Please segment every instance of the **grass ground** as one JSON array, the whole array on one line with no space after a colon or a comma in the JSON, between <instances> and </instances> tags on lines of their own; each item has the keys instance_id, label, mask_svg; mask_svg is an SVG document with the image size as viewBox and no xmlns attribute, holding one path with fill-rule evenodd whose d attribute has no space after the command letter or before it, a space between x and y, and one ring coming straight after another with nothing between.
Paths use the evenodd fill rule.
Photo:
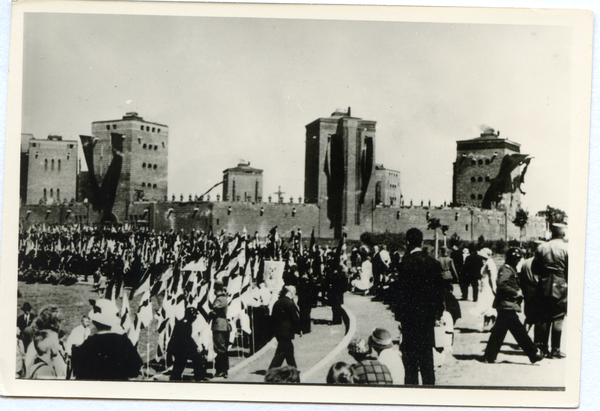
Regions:
<instances>
[{"instance_id":1,"label":"grass ground","mask_svg":"<svg viewBox=\"0 0 600 411\"><path fill-rule=\"evenodd\" d=\"M80 283L69 286L44 284L27 284L19 281L19 289L18 308L26 301L31 304L35 313L39 313L44 307L52 305L58 307L62 321L61 329L67 337L73 328L80 324L82 316L89 313L91 309L89 299L103 298L95 292L91 283ZM145 329L141 331L137 349L146 363L148 348L148 341L150 341L150 359L153 359L157 344L157 329L156 321L153 321L149 331ZM137 295L130 303L131 312L136 312L142 295ZM153 298L153 304L156 309L159 305ZM117 300L117 306L121 308L121 299Z\"/></svg>"}]
</instances>

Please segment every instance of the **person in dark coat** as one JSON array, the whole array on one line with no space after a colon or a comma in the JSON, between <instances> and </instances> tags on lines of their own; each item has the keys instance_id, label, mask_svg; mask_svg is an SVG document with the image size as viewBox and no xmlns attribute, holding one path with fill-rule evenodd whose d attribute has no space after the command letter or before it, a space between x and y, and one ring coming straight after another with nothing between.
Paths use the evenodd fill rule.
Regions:
<instances>
[{"instance_id":1,"label":"person in dark coat","mask_svg":"<svg viewBox=\"0 0 600 411\"><path fill-rule=\"evenodd\" d=\"M305 272L300 279L297 286L298 306L300 312L301 330L303 334L307 334L311 332L311 314L313 306L317 300L317 291L313 280L309 277L308 273Z\"/></svg>"},{"instance_id":2,"label":"person in dark coat","mask_svg":"<svg viewBox=\"0 0 600 411\"><path fill-rule=\"evenodd\" d=\"M227 313L228 303L227 294L224 285L221 281L216 281L214 285L216 299L213 303L211 313L213 339L214 351L216 355L215 360L215 377L220 377L227 378L229 367L229 360L228 353L229 339L231 328L227 320Z\"/></svg>"},{"instance_id":3,"label":"person in dark coat","mask_svg":"<svg viewBox=\"0 0 600 411\"><path fill-rule=\"evenodd\" d=\"M561 359L567 356L560 350L563 324L567 311L568 256L567 242L565 241L566 233L566 225L556 223L551 226L552 240L538 246L532 264L532 271L539 277L538 294L541 314L541 319L536 328L536 341L549 358ZM551 332L552 351L548 353L548 344Z\"/></svg>"},{"instance_id":4,"label":"person in dark coat","mask_svg":"<svg viewBox=\"0 0 600 411\"><path fill-rule=\"evenodd\" d=\"M395 289L392 305L396 318L399 322L402 335L401 351L405 370L405 385L417 385L419 371L424 385L435 385L435 378L433 356L435 322L441 318L444 310L444 285L441 266L438 261L431 257L421 249L423 238L422 232L414 227L406 232L407 251L399 268L398 280L394 283Z\"/></svg>"},{"instance_id":5,"label":"person in dark coat","mask_svg":"<svg viewBox=\"0 0 600 411\"><path fill-rule=\"evenodd\" d=\"M17 317L17 326L19 330L19 337L24 330L24 329L31 325L33 320L32 308L29 302L25 302L21 309L23 313Z\"/></svg>"},{"instance_id":6,"label":"person in dark coat","mask_svg":"<svg viewBox=\"0 0 600 411\"><path fill-rule=\"evenodd\" d=\"M460 285L460 279L462 278L463 274L464 260L462 251L458 248L457 244L453 245L452 250L450 254L450 258L452 259L458 276L458 281L457 281Z\"/></svg>"},{"instance_id":7,"label":"person in dark coat","mask_svg":"<svg viewBox=\"0 0 600 411\"><path fill-rule=\"evenodd\" d=\"M328 289L327 296L327 300L332 310L332 320L331 324L337 325L343 323L344 310L341 308L344 303L344 293L346 292L348 285L348 279L335 262L333 262L328 266L327 281Z\"/></svg>"},{"instance_id":8,"label":"person in dark coat","mask_svg":"<svg viewBox=\"0 0 600 411\"><path fill-rule=\"evenodd\" d=\"M93 307L88 316L98 332L89 337L79 347L73 346L72 359L73 372L77 380L125 380L138 376L142 365L142 360L137 351L121 327L118 310L114 302L110 300L103 299L99 300L89 300Z\"/></svg>"},{"instance_id":9,"label":"person in dark coat","mask_svg":"<svg viewBox=\"0 0 600 411\"><path fill-rule=\"evenodd\" d=\"M496 323L492 329L491 334L486 347L483 362L493 363L496 359L507 333L509 330L532 363L540 361L544 356L538 351L517 314L521 309L520 305L523 299L523 295L519 286L516 268L522 257L519 248L510 248L506 253L505 264L500 270L498 275L496 297L496 308L498 312L498 317Z\"/></svg>"},{"instance_id":10,"label":"person in dark coat","mask_svg":"<svg viewBox=\"0 0 600 411\"><path fill-rule=\"evenodd\" d=\"M205 351L198 346L192 335L192 326L198 315L198 311L193 307L187 307L184 319L176 322L172 335L167 348L167 355L174 357L173 367L170 380L181 380L183 372L188 361L191 360L194 371L194 380L201 381L205 379L206 367Z\"/></svg>"},{"instance_id":11,"label":"person in dark coat","mask_svg":"<svg viewBox=\"0 0 600 411\"><path fill-rule=\"evenodd\" d=\"M271 319L278 345L273 359L268 369L280 367L285 359L288 366L297 367L294 354L294 348L292 340L294 339L295 334L301 334L300 316L299 311L294 301L296 291L294 286L284 286L281 291L279 299L274 305L272 310Z\"/></svg>"},{"instance_id":12,"label":"person in dark coat","mask_svg":"<svg viewBox=\"0 0 600 411\"><path fill-rule=\"evenodd\" d=\"M473 291L473 302L478 302L479 285L479 281L482 277L481 272L486 260L477 252L475 245L471 245L469 248L469 254L466 259L463 267L464 279L461 289L462 293L462 300L468 300L468 291L470 285Z\"/></svg>"}]
</instances>

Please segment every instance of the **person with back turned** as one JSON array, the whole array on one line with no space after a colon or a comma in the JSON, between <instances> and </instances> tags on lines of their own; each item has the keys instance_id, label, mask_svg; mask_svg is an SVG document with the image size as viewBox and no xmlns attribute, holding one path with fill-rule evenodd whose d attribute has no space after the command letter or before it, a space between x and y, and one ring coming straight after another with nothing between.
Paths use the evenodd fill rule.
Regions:
<instances>
[{"instance_id":1,"label":"person with back turned","mask_svg":"<svg viewBox=\"0 0 600 411\"><path fill-rule=\"evenodd\" d=\"M522 258L520 250L516 248L510 248L506 253L505 264L500 270L498 275L496 297L496 308L498 313L498 317L496 323L492 329L490 337L487 344L483 358L483 362L492 363L495 361L508 331L510 331L516 341L530 359L531 363L535 363L541 360L544 356L538 350L529 336L523 324L516 313L521 312L521 303L523 299L523 295L519 285L516 268Z\"/></svg>"},{"instance_id":2,"label":"person with back turned","mask_svg":"<svg viewBox=\"0 0 600 411\"><path fill-rule=\"evenodd\" d=\"M405 384L417 385L420 371L423 385L435 385L435 378L433 356L435 322L441 318L444 310L444 303L443 299L444 285L441 264L422 250L423 233L414 227L406 232L407 252L400 264L398 278L395 284L394 300L392 304L396 318L400 323L402 338L401 349L405 372Z\"/></svg>"},{"instance_id":3,"label":"person with back turned","mask_svg":"<svg viewBox=\"0 0 600 411\"><path fill-rule=\"evenodd\" d=\"M294 346L292 341L294 338L295 334L301 334L301 327L299 310L294 302L296 291L294 286L288 285L282 288L279 299L275 303L272 310L271 318L272 324L278 344L274 357L268 369L280 367L285 359L288 366L297 368L294 353Z\"/></svg>"},{"instance_id":4,"label":"person with back turned","mask_svg":"<svg viewBox=\"0 0 600 411\"><path fill-rule=\"evenodd\" d=\"M554 223L551 227L552 236L551 240L538 246L532 264L532 270L539 278L538 287L539 309L541 313L540 321L536 326L536 342L548 358L561 359L567 356L560 350L563 324L567 311L568 254L566 238L566 225L561 223ZM552 351L548 351L548 344L551 332Z\"/></svg>"}]
</instances>

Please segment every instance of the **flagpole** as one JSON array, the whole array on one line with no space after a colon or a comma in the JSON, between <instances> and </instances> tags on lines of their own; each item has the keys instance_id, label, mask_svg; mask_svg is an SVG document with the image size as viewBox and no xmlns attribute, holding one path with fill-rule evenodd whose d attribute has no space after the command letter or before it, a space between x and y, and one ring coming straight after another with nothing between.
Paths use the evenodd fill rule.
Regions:
<instances>
[{"instance_id":1,"label":"flagpole","mask_svg":"<svg viewBox=\"0 0 600 411\"><path fill-rule=\"evenodd\" d=\"M146 355L147 361L147 377L149 377L149 359L150 337L150 326L148 326L147 329L147 351Z\"/></svg>"},{"instance_id":2,"label":"flagpole","mask_svg":"<svg viewBox=\"0 0 600 411\"><path fill-rule=\"evenodd\" d=\"M252 347L252 354L254 354L256 350L255 344L255 340L254 333L255 335L254 321L254 317L256 313L255 311L255 307L252 307L252 314L253 314L251 318L251 329Z\"/></svg>"}]
</instances>

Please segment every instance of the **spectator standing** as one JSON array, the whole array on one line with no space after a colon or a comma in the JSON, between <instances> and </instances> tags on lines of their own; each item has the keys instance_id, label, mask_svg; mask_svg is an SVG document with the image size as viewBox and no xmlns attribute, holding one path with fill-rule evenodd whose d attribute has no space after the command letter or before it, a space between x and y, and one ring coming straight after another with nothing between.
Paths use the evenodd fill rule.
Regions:
<instances>
[{"instance_id":1,"label":"spectator standing","mask_svg":"<svg viewBox=\"0 0 600 411\"><path fill-rule=\"evenodd\" d=\"M17 317L17 326L19 330L19 337L24 330L24 329L31 325L33 320L32 307L29 302L25 302L21 309L23 313Z\"/></svg>"},{"instance_id":2,"label":"spectator standing","mask_svg":"<svg viewBox=\"0 0 600 411\"><path fill-rule=\"evenodd\" d=\"M229 363L228 350L231 326L227 320L227 314L228 302L227 293L224 284L220 281L214 282L215 299L212 305L212 310L210 316L212 320L213 346L215 354L215 377L228 378Z\"/></svg>"},{"instance_id":3,"label":"spectator standing","mask_svg":"<svg viewBox=\"0 0 600 411\"><path fill-rule=\"evenodd\" d=\"M482 277L482 270L486 259L478 253L474 245L469 245L469 254L466 259L463 270L465 275L462 291L463 291L463 300L468 300L468 294L469 286L473 287L472 288L473 303L478 301L480 280Z\"/></svg>"},{"instance_id":4,"label":"spectator standing","mask_svg":"<svg viewBox=\"0 0 600 411\"><path fill-rule=\"evenodd\" d=\"M549 358L561 359L567 356L560 350L561 344L563 322L567 312L568 255L568 248L565 240L567 225L556 223L551 226L552 239L546 243L539 245L532 263L532 270L539 278L538 292L542 317L539 324L538 343ZM551 332L552 351L548 353L548 344Z\"/></svg>"},{"instance_id":5,"label":"spectator standing","mask_svg":"<svg viewBox=\"0 0 600 411\"><path fill-rule=\"evenodd\" d=\"M438 261L428 255L421 247L423 239L423 233L414 227L406 232L407 253L402 260L394 294L393 308L396 318L400 323L402 338L401 349L405 372L405 384L417 385L419 372L424 385L435 385L435 378L433 357L434 337L434 328L436 321L440 319L444 310L444 285L441 266Z\"/></svg>"}]
</instances>

